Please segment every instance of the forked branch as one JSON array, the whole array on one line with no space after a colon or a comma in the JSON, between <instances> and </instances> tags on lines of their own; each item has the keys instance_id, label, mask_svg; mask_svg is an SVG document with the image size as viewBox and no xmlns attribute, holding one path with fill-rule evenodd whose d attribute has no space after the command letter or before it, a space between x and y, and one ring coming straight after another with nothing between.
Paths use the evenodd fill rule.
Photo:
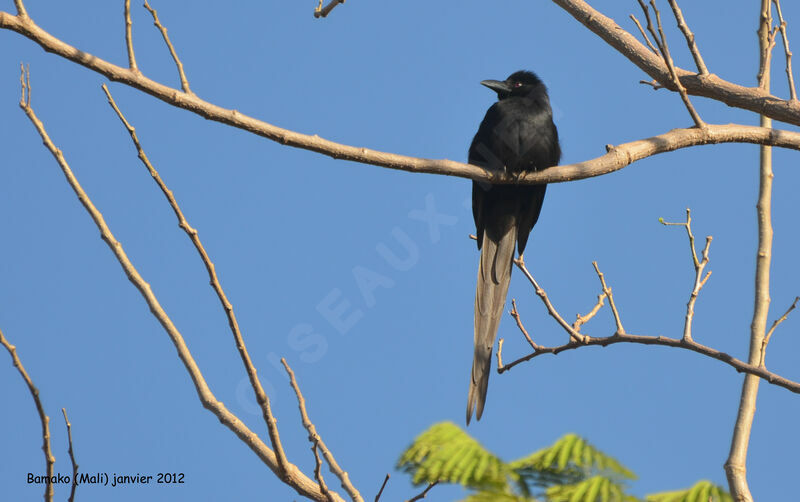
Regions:
<instances>
[{"instance_id":1,"label":"forked branch","mask_svg":"<svg viewBox=\"0 0 800 502\"><path fill-rule=\"evenodd\" d=\"M625 331L622 325L621 318L613 298L612 290L606 283L604 275L599 269L596 261L593 261L592 264L601 283L603 293L608 299L616 325L616 333L621 334L625 334Z\"/></svg>"},{"instance_id":2,"label":"forked branch","mask_svg":"<svg viewBox=\"0 0 800 502\"><path fill-rule=\"evenodd\" d=\"M638 0L647 20L647 27L653 36L658 47L661 56L668 69L672 85L677 89L684 104L691 116L696 126L701 129L706 127L705 123L701 118L689 99L687 90L680 81L670 53L668 44L663 29L660 12L656 6L655 0L650 0L650 6L653 10L656 20L658 32L654 30L648 7L643 0ZM675 11L676 18L679 18L679 23L683 19L679 9ZM690 46L694 45L693 34Z\"/></svg>"},{"instance_id":3,"label":"forked branch","mask_svg":"<svg viewBox=\"0 0 800 502\"><path fill-rule=\"evenodd\" d=\"M130 281L138 290L154 315L167 333L192 380L202 405L211 412L259 457L276 475L302 495L320 502L328 502L329 498L321 492L317 483L306 476L294 465L287 462L285 470L280 467L275 453L235 415L220 402L209 388L182 335L160 304L148 283L144 280L128 257L121 244L114 236L101 213L81 186L62 153L49 137L42 122L35 114L30 101L30 77L23 73L21 107L41 137L45 146L52 154L73 191L94 222L100 232L101 236L112 252ZM334 494L334 499L338 502L342 498Z\"/></svg>"},{"instance_id":4,"label":"forked branch","mask_svg":"<svg viewBox=\"0 0 800 502\"><path fill-rule=\"evenodd\" d=\"M284 358L281 361L290 379L291 385L295 392L298 401L302 422L309 434L308 439L315 447L315 455L317 447L322 452L323 456L327 462L332 473L338 477L344 490L348 493L354 502L363 502L363 498L350 481L348 473L341 468L319 434L308 416L304 398L295 379L295 374ZM324 486L321 482L320 486Z\"/></svg>"},{"instance_id":5,"label":"forked branch","mask_svg":"<svg viewBox=\"0 0 800 502\"><path fill-rule=\"evenodd\" d=\"M544 290L537 282L527 268L521 256L520 258L514 260L514 262L527 278L533 287L536 294L540 297L548 312L569 335L572 340L581 343L587 338L581 334L565 321L555 308Z\"/></svg>"},{"instance_id":6,"label":"forked branch","mask_svg":"<svg viewBox=\"0 0 800 502\"><path fill-rule=\"evenodd\" d=\"M638 160L661 153L698 145L737 142L764 144L800 150L800 133L740 125L708 125L705 130L696 128L678 129L653 137L614 146L603 156L574 164L558 166L516 177L449 160L416 158L337 143L317 136L297 133L245 115L236 110L225 109L201 99L195 95L163 85L127 68L120 67L63 42L36 25L29 17L0 12L0 29L13 30L33 40L45 49L116 81L143 91L171 105L188 110L203 117L242 129L288 146L310 150L335 158L410 172L457 176L496 184L509 183L533 184L562 182L602 175L619 170ZM729 105L764 113L800 126L800 102L780 100L759 89L748 88L728 83L712 75L696 80L684 70L676 69L682 85L691 93L715 98ZM635 54L634 60L652 72L652 76L663 85L672 86L668 71L662 73L663 61L609 19L579 0L554 0L604 36ZM639 54L637 46L646 54Z\"/></svg>"},{"instance_id":7,"label":"forked branch","mask_svg":"<svg viewBox=\"0 0 800 502\"><path fill-rule=\"evenodd\" d=\"M683 338L685 340L691 340L692 323L694 315L694 307L700 291L710 276L712 271L708 271L704 277L703 272L709 261L709 250L712 239L712 236L707 236L705 246L702 252L702 260L698 259L695 246L695 240L691 228L691 212L688 207L686 210L686 222L671 223L664 221L662 217L658 220L664 225L669 226L682 226L686 229L695 271L695 277L689 301L687 303L687 309L685 320Z\"/></svg>"},{"instance_id":8,"label":"forked branch","mask_svg":"<svg viewBox=\"0 0 800 502\"><path fill-rule=\"evenodd\" d=\"M164 195L172 209L178 221L179 227L184 230L194 246L206 268L209 278L209 283L215 292L227 317L230 330L234 338L234 342L246 371L257 401L262 411L262 415L267 426L271 443L276 454L281 480L287 476L287 468L288 462L280 440L276 420L271 410L270 400L257 376L257 371L250 357L232 305L222 287L214 266L199 237L198 231L190 225L181 209L173 193L167 186L148 158L141 144L134 128L126 119L114 100L107 86L103 83L102 88L110 105L128 132L135 147L139 158Z\"/></svg>"},{"instance_id":9,"label":"forked branch","mask_svg":"<svg viewBox=\"0 0 800 502\"><path fill-rule=\"evenodd\" d=\"M772 384L785 388L791 392L800 394L800 383L785 378L768 370L761 364L751 364L735 358L728 354L696 342L690 336L679 339L666 337L628 334L623 330L620 316L613 299L613 294L597 264L592 262L600 280L603 291L592 313L600 309L601 298L605 295L608 299L616 325L616 331L613 335L600 337L577 333L576 329L563 321L544 290L533 277L520 259L514 261L527 277L550 313L561 327L570 334L571 340L563 345L548 347L536 344L523 325L513 300L511 314L517 321L518 327L534 351L507 364L502 363L502 338L498 351L498 373L503 373L522 363L544 354L556 355L564 351L590 346L607 346L622 343L665 346L690 350L728 364L739 372L756 376ZM693 260L697 260L699 271L697 275L702 275L703 262L707 263L709 241L708 239L701 259L693 255ZM781 323L794 307L794 303L783 317L774 323L774 327ZM707 273L701 281L701 287L709 277ZM685 225L685 223L678 223L675 225ZM580 338L572 336L577 334Z\"/></svg>"}]
</instances>

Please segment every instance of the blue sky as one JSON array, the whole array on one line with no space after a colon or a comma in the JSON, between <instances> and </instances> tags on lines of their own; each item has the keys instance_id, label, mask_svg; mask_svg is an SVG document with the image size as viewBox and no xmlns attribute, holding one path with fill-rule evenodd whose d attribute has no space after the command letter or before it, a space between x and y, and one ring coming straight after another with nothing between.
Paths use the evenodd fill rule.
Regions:
<instances>
[{"instance_id":1,"label":"blue sky","mask_svg":"<svg viewBox=\"0 0 800 502\"><path fill-rule=\"evenodd\" d=\"M467 180L405 173L335 160L221 126L112 82L109 88L213 258L275 411L289 459L310 474L314 464L292 391L277 361L284 356L293 367L318 430L365 497L372 499L387 472L393 473L383 500L403 500L418 492L393 464L416 435L438 421L463 422L472 349L473 298L477 262ZM70 472L60 408L67 407L82 472L186 474L183 486L79 487L79 500L157 500L297 499L199 401L173 347L103 242L19 106L19 62L30 63L34 108L107 222L182 333L217 397L263 438L267 435L223 316L201 264L101 92L102 77L43 51L20 34L0 32L0 177L0 285L0 324L38 386L49 417L57 472ZM467 146L494 95L478 84L523 69L535 70L549 86L566 164L602 155L605 147L692 125L677 95L638 84L645 74L550 2L348 2L323 21L312 18L315 2L196 2L189 6L155 0L154 4L182 59L192 88L203 99L290 129L350 144L416 156L465 161ZM592 307L600 288L590 262L597 260L612 288L626 328L631 333L679 336L694 275L683 229L658 225L658 217L680 222L691 206L696 236L713 235L709 280L696 305L695 339L740 358L747 358L756 242L757 146L723 144L652 157L608 176L552 186L526 252L527 265L567 319ZM504 459L519 458L569 432L579 433L638 473L635 494L682 488L704 478L722 483L742 379L732 368L693 353L658 347L618 345L543 356L491 379L486 412L468 432ZM757 500L782 500L796 471L798 396L762 383L749 455L748 480ZM757 68L757 2L684 2L683 8L711 72L744 85L753 85ZM0 355L0 483L8 500L39 500L43 487L25 485L26 472L43 472L39 423L29 393L7 357ZM121 2L28 2L28 12L43 29L81 49L122 66L126 63ZM796 153L775 151L774 240L771 323L800 291ZM162 83L179 86L176 70L148 13L134 1L134 42L141 71ZM537 342L553 346L566 340L517 270L508 296L516 299L525 323ZM766 358L769 369L796 379L799 320L792 316L777 331ZM755 115L696 97L694 104L707 122L757 124ZM590 2L629 30L637 3L605 1ZM505 360L528 352L510 316L501 323ZM693 65L679 32L667 23L673 56L684 69ZM614 331L610 312L604 308L584 332L604 336ZM774 64L774 93L787 97L780 46ZM363 274L379 274L382 286L366 297L357 284ZM429 500L455 500L464 494L458 487L436 487ZM784 4L791 38L800 26L800 6ZM347 302L346 323L331 322L329 303ZM391 251L404 258L404 247L414 250L402 263L386 259ZM434 211L440 224L431 227L422 215Z\"/></svg>"}]
</instances>

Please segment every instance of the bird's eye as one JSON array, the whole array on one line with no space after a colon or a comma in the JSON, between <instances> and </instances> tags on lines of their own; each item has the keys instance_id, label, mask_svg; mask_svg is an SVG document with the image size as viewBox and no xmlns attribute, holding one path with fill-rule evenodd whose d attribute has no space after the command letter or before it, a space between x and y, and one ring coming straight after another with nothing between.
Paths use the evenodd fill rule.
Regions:
<instances>
[{"instance_id":1,"label":"bird's eye","mask_svg":"<svg viewBox=\"0 0 800 502\"><path fill-rule=\"evenodd\" d=\"M512 84L514 88L518 88L522 86L522 83L520 82L515 82Z\"/></svg>"}]
</instances>

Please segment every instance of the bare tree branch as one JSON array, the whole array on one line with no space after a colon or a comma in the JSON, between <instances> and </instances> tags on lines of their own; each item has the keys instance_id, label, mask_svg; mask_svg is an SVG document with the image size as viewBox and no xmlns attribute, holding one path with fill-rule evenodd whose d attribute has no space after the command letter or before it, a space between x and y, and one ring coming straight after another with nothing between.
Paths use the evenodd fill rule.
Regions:
<instances>
[{"instance_id":1,"label":"bare tree branch","mask_svg":"<svg viewBox=\"0 0 800 502\"><path fill-rule=\"evenodd\" d=\"M386 485L390 478L390 474L388 473L387 473L381 486L381 487L374 500L374 502L379 502L381 496Z\"/></svg>"},{"instance_id":2,"label":"bare tree branch","mask_svg":"<svg viewBox=\"0 0 800 502\"><path fill-rule=\"evenodd\" d=\"M681 83L679 79L671 56L661 20L660 12L657 8L654 0L650 0L650 5L654 12L656 18L658 30L658 35L653 30L652 25L647 8L642 0L638 0L645 13L648 24L648 28L652 33L660 51L662 57L667 66L672 84L677 90L687 110L690 114L697 127L702 129L706 126L704 121L700 117L690 100L686 89Z\"/></svg>"},{"instance_id":3,"label":"bare tree branch","mask_svg":"<svg viewBox=\"0 0 800 502\"><path fill-rule=\"evenodd\" d=\"M191 378L202 405L211 412L252 450L269 468L287 484L296 490L299 494L320 502L328 502L328 497L321 493L318 484L306 476L293 464L287 463L285 479L273 451L235 415L220 402L209 388L182 335L159 303L150 286L141 276L127 256L121 244L114 236L100 212L83 189L60 151L51 140L30 104L30 84L28 79L23 82L23 98L20 102L20 106L36 129L44 143L59 165L67 181L101 233L101 237L109 247L130 281L138 290L150 308L151 312L166 331L177 351L180 358ZM28 91L27 100L24 91L27 86ZM337 502L342 499L335 494Z\"/></svg>"},{"instance_id":4,"label":"bare tree branch","mask_svg":"<svg viewBox=\"0 0 800 502\"><path fill-rule=\"evenodd\" d=\"M577 314L576 319L572 326L576 331L579 331L582 325L586 323L593 318L602 307L607 296L604 292L598 296L598 300L594 307L584 316Z\"/></svg>"},{"instance_id":5,"label":"bare tree branch","mask_svg":"<svg viewBox=\"0 0 800 502\"><path fill-rule=\"evenodd\" d=\"M547 347L539 345L535 351L514 361L499 367L498 373L503 373L522 363L544 354L551 354L556 355L562 352L592 346L599 346L603 347L623 343L629 343L661 346L685 349L701 354L728 364L738 372L756 376L772 384L786 389L796 394L800 394L800 383L788 379L759 366L748 364L728 354L698 343L693 340L687 341L681 339L659 336L626 334L622 335L616 334L604 337L586 336L584 342L571 341L559 346Z\"/></svg>"},{"instance_id":6,"label":"bare tree branch","mask_svg":"<svg viewBox=\"0 0 800 502\"><path fill-rule=\"evenodd\" d=\"M706 243L702 253L703 260L699 260L696 252L694 236L691 230L691 212L688 207L686 210L686 222L682 223L674 223L666 222L662 219L659 220L663 225L672 226L682 226L686 228L695 272L695 278L693 286L687 306L683 337L684 340L691 340L692 321L694 314L694 306L700 291L710 276L710 270L703 278L703 272L709 261L709 250L712 239L711 235L706 237Z\"/></svg>"},{"instance_id":7,"label":"bare tree branch","mask_svg":"<svg viewBox=\"0 0 800 502\"><path fill-rule=\"evenodd\" d=\"M129 123L116 104L107 87L103 83L102 88L106 95L108 102L130 135L140 159L166 198L178 220L179 227L183 229L193 244L206 268L211 284L226 314L229 326L234 338L235 344L246 371L269 432L270 440L277 457L282 480L286 475L288 462L280 440L276 420L271 410L270 400L266 394L257 375L256 369L250 357L233 308L224 291L217 275L215 267L199 238L198 231L189 224L179 206L174 194L166 185L144 151L133 126Z\"/></svg>"},{"instance_id":8,"label":"bare tree branch","mask_svg":"<svg viewBox=\"0 0 800 502\"><path fill-rule=\"evenodd\" d=\"M439 483L439 481L435 481L430 483L429 484L420 494L419 494L406 501L407 502L414 502L421 499L425 498L429 491L435 486Z\"/></svg>"},{"instance_id":9,"label":"bare tree branch","mask_svg":"<svg viewBox=\"0 0 800 502\"><path fill-rule=\"evenodd\" d=\"M307 135L284 129L247 116L235 110L228 110L203 100L198 97L158 83L128 69L120 67L77 49L55 38L35 24L31 19L0 12L0 28L13 30L33 40L45 49L116 81L143 91L171 105L188 110L203 117L239 128L289 146L310 150L335 158L412 172L457 176L497 184L531 184L565 182L606 174L623 168L638 160L657 154L698 145L737 142L763 144L800 150L800 133L739 125L708 125L707 130L677 129L661 135L612 147L606 155L575 164L558 166L516 177L453 161L416 158L341 144L324 139L316 135ZM689 92L718 99L730 105L770 114L779 120L800 125L800 102L778 100L760 89L742 87L727 83L712 75L703 77L703 85L698 87L692 76L683 77L687 72L677 69L681 82ZM648 55L643 59L657 69L664 64L661 60L609 19L592 10L584 14L591 16L590 28L609 30L629 44L633 44ZM586 5L580 0L554 0L558 3ZM669 81L669 76L656 72L662 84Z\"/></svg>"},{"instance_id":10,"label":"bare tree branch","mask_svg":"<svg viewBox=\"0 0 800 502\"><path fill-rule=\"evenodd\" d=\"M313 454L315 459L314 477L317 481L321 491L324 495L328 498L329 502L333 502L333 498L324 480L321 470L322 461L321 460L318 451L318 444L315 442L313 442L311 448Z\"/></svg>"},{"instance_id":11,"label":"bare tree branch","mask_svg":"<svg viewBox=\"0 0 800 502\"><path fill-rule=\"evenodd\" d=\"M754 289L754 310L751 324L748 363L762 368L764 341L770 302L770 273L773 233L771 214L771 202L773 178L772 161L772 152L770 147L762 146L760 150L759 191L758 201L756 206L758 226L758 247L756 257L756 269ZM760 379L749 373L744 379L729 455L724 465L731 495L736 502L754 502L746 477L746 462ZM771 70L769 65L771 51L774 44L774 34L771 30L772 20L770 0L762 0L761 5L758 35L760 54L760 84L767 91L770 87ZM760 117L761 127L771 127L773 120L763 115Z\"/></svg>"},{"instance_id":12,"label":"bare tree branch","mask_svg":"<svg viewBox=\"0 0 800 502\"><path fill-rule=\"evenodd\" d=\"M79 467L76 461L74 454L73 443L71 429L71 424L68 419L66 409L62 407L62 412L67 430L68 436L68 454L69 454L72 466L72 479L70 495L69 494L68 502L74 502L75 493L77 488L78 470Z\"/></svg>"},{"instance_id":13,"label":"bare tree branch","mask_svg":"<svg viewBox=\"0 0 800 502\"><path fill-rule=\"evenodd\" d=\"M689 48L697 67L699 73L705 75L709 73L707 68L696 44L695 37L689 28L678 5L676 0L668 0L669 4L672 9L679 27L686 39Z\"/></svg>"},{"instance_id":14,"label":"bare tree branch","mask_svg":"<svg viewBox=\"0 0 800 502\"><path fill-rule=\"evenodd\" d=\"M644 29L638 19L632 14L628 16L633 20L640 32L647 45L651 50L654 54L658 55L659 53L657 48L653 45Z\"/></svg>"},{"instance_id":15,"label":"bare tree branch","mask_svg":"<svg viewBox=\"0 0 800 502\"><path fill-rule=\"evenodd\" d=\"M499 338L498 342L497 361L497 369L498 373L502 373L502 368L503 370L504 366L502 359L502 350L504 342L504 338Z\"/></svg>"},{"instance_id":16,"label":"bare tree branch","mask_svg":"<svg viewBox=\"0 0 800 502\"><path fill-rule=\"evenodd\" d=\"M796 297L793 302L784 314L780 318L773 322L772 326L766 334L762 343L761 356L760 366L765 367L765 358L766 348L775 330L782 322L786 320L789 314L796 308L798 301L800 301L800 297Z\"/></svg>"},{"instance_id":17,"label":"bare tree branch","mask_svg":"<svg viewBox=\"0 0 800 502\"><path fill-rule=\"evenodd\" d=\"M291 385L295 392L297 398L303 424L309 434L309 440L320 449L330 468L331 472L339 478L342 486L354 502L363 502L363 498L350 481L348 473L341 468L324 442L317 432L315 427L308 416L303 396L296 381L294 372L283 357L281 361L290 379Z\"/></svg>"},{"instance_id":18,"label":"bare tree branch","mask_svg":"<svg viewBox=\"0 0 800 502\"><path fill-rule=\"evenodd\" d=\"M793 72L791 63L792 57L792 52L790 51L786 25L788 25L783 17L780 0L773 0L778 16L780 30L785 51L786 67L786 71L791 100L796 101L797 99L797 94L793 76Z\"/></svg>"},{"instance_id":19,"label":"bare tree branch","mask_svg":"<svg viewBox=\"0 0 800 502\"><path fill-rule=\"evenodd\" d=\"M165 42L176 65L181 83L182 90L187 94L194 95L189 86L188 80L185 74L183 65L178 56L168 36L166 27L164 27L160 22L156 10L151 7L146 0L144 2L144 7L149 11L153 18L154 24L160 31Z\"/></svg>"},{"instance_id":20,"label":"bare tree branch","mask_svg":"<svg viewBox=\"0 0 800 502\"><path fill-rule=\"evenodd\" d=\"M24 6L24 4L22 0L14 0L14 3L17 10L18 16L25 18L29 17L28 16L27 12Z\"/></svg>"},{"instance_id":21,"label":"bare tree branch","mask_svg":"<svg viewBox=\"0 0 800 502\"><path fill-rule=\"evenodd\" d=\"M715 99L730 106L749 110L758 113L762 113L776 120L795 124L800 115L800 101L783 100L772 95L763 89L740 86L724 80L713 74L703 75L676 68L677 75L689 94ZM622 28L612 19L593 8L585 0L551 0L559 6L663 86L676 91L672 84L668 69L662 58L654 54L631 34Z\"/></svg>"},{"instance_id":22,"label":"bare tree branch","mask_svg":"<svg viewBox=\"0 0 800 502\"><path fill-rule=\"evenodd\" d=\"M330 0L328 4L323 7L323 0L319 0L318 6L316 8L314 12L314 18L323 18L327 17L334 8L340 4L344 4L346 0Z\"/></svg>"},{"instance_id":23,"label":"bare tree branch","mask_svg":"<svg viewBox=\"0 0 800 502\"><path fill-rule=\"evenodd\" d=\"M34 384L18 356L15 345L11 345L0 329L0 345L4 346L11 357L14 366L18 371L25 382L33 399L40 419L42 430L42 439L43 443L42 448L46 462L46 470L47 480L45 488L44 497L45 502L52 502L54 493L52 480L54 475L54 468L55 458L52 453L50 442L49 417L46 414L39 396L39 390Z\"/></svg>"},{"instance_id":24,"label":"bare tree branch","mask_svg":"<svg viewBox=\"0 0 800 502\"><path fill-rule=\"evenodd\" d=\"M611 288L607 286L603 273L600 271L596 261L593 261L592 264L596 272L601 283L603 293L608 299L616 325L616 332L620 334L625 334L625 331L622 325L621 318L614 301Z\"/></svg>"},{"instance_id":25,"label":"bare tree branch","mask_svg":"<svg viewBox=\"0 0 800 502\"><path fill-rule=\"evenodd\" d=\"M534 288L536 294L540 297L548 312L564 329L568 333L572 340L583 343L587 337L579 333L568 324L557 311L544 290L533 277L526 267L522 257L514 260L514 262L527 278Z\"/></svg>"},{"instance_id":26,"label":"bare tree branch","mask_svg":"<svg viewBox=\"0 0 800 502\"><path fill-rule=\"evenodd\" d=\"M136 61L132 40L132 23L130 13L130 0L125 0L124 5L124 13L126 29L125 32L126 45L127 49L129 64L129 68L134 71L139 71Z\"/></svg>"},{"instance_id":27,"label":"bare tree branch","mask_svg":"<svg viewBox=\"0 0 800 502\"><path fill-rule=\"evenodd\" d=\"M516 322L518 327L530 345L534 350L537 350L538 346L532 339L525 328L522 322L519 314L517 310L516 305L515 299L512 299L512 309L509 314L514 318ZM499 365L502 366L502 364Z\"/></svg>"},{"instance_id":28,"label":"bare tree branch","mask_svg":"<svg viewBox=\"0 0 800 502\"><path fill-rule=\"evenodd\" d=\"M502 345L502 338L498 352L498 373L504 373L519 364L530 360L543 354L557 354L561 352L587 346L605 346L621 343L631 343L647 345L655 345L687 349L726 363L738 371L764 379L770 383L787 389L794 393L800 394L800 383L792 381L767 370L762 365L744 362L733 357L728 354L695 342L691 337L678 339L661 336L634 335L625 333L621 328L618 311L614 317L618 324L616 333L610 336L602 337L597 337L581 334L581 339L577 340L573 338L567 343L559 346L545 347L530 341L534 348L533 352L503 366L501 357ZM537 291L539 297L541 288L521 261L514 261L523 272ZM601 284L605 293L610 293L610 289L605 282L595 263L592 262L601 280ZM558 317L554 316L560 325L569 332L574 328L562 324ZM548 311L557 313L547 299ZM609 305L613 298L609 296Z\"/></svg>"}]
</instances>

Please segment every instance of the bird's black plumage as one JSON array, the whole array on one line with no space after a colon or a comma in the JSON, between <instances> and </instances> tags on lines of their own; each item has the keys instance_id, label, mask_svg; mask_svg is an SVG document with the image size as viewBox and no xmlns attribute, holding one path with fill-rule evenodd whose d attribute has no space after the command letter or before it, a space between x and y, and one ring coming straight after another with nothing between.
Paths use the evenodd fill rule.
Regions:
<instances>
[{"instance_id":1,"label":"bird's black plumage","mask_svg":"<svg viewBox=\"0 0 800 502\"><path fill-rule=\"evenodd\" d=\"M475 300L474 353L467 408L467 425L475 410L477 419L481 418L486 398L493 346L508 291L515 247L521 256L525 249L530 231L537 222L545 194L546 185L494 185L473 181L473 214L476 226L477 244L481 252ZM481 83L498 93L498 101L489 108L469 148L469 163L491 170L515 173L540 170L558 164L561 152L546 87L536 75L527 71L517 71L503 81L486 80Z\"/></svg>"}]
</instances>

